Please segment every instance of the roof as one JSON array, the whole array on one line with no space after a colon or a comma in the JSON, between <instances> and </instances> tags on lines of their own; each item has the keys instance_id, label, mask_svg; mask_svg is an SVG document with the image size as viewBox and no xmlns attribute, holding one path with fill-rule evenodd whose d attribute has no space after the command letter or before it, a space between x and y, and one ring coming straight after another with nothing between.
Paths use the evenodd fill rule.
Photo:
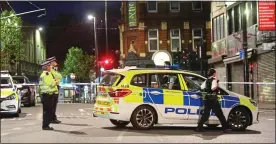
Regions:
<instances>
[{"instance_id":1,"label":"roof","mask_svg":"<svg viewBox=\"0 0 276 144\"><path fill-rule=\"evenodd\" d=\"M153 72L158 71L158 72L162 71L160 72L164 71L176 73L188 73L203 77L204 79L205 77L200 75L195 72L186 70L177 69L173 69L159 68L140 68L132 67L128 67L123 69L118 69L106 70L105 72L119 73L124 74L128 71L140 71L142 70L147 72L149 71Z\"/></svg>"}]
</instances>

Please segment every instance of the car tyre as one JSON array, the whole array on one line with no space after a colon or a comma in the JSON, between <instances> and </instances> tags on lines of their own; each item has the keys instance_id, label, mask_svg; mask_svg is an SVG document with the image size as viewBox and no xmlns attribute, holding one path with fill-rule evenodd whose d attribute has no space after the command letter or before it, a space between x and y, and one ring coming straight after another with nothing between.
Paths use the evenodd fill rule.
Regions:
<instances>
[{"instance_id":1,"label":"car tyre","mask_svg":"<svg viewBox=\"0 0 276 144\"><path fill-rule=\"evenodd\" d=\"M123 121L110 119L110 122L114 125L119 128L123 128L127 126L130 122L126 121Z\"/></svg>"},{"instance_id":2,"label":"car tyre","mask_svg":"<svg viewBox=\"0 0 276 144\"><path fill-rule=\"evenodd\" d=\"M155 111L152 107L148 106L141 106L137 108L136 108L133 113L131 117L131 123L135 129L143 130L147 130L151 128L152 128L156 121L157 117L157 115Z\"/></svg>"},{"instance_id":3,"label":"car tyre","mask_svg":"<svg viewBox=\"0 0 276 144\"><path fill-rule=\"evenodd\" d=\"M235 131L244 131L249 125L250 120L250 116L248 110L247 110L243 108L237 108L233 110L232 110L229 115L228 118L228 122L229 128L230 128Z\"/></svg>"},{"instance_id":4,"label":"car tyre","mask_svg":"<svg viewBox=\"0 0 276 144\"><path fill-rule=\"evenodd\" d=\"M13 116L18 117L19 117L21 112L21 108L18 108L17 113Z\"/></svg>"}]
</instances>

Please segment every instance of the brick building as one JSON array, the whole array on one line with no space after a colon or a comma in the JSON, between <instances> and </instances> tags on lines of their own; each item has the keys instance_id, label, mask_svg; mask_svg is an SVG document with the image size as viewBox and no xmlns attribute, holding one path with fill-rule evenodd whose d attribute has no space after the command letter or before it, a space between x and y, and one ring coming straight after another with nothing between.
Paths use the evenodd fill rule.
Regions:
<instances>
[{"instance_id":1,"label":"brick building","mask_svg":"<svg viewBox=\"0 0 276 144\"><path fill-rule=\"evenodd\" d=\"M203 46L202 50L207 52L207 55L211 55L211 36L210 13L210 6L211 2L190 2L186 1L180 2L162 1L158 2L152 1L147 2L145 1L123 1L121 8L122 22L119 27L120 29L120 54L125 66L133 66L146 64L159 65L153 61L153 57L157 52L162 52L167 54L172 63L173 54L177 52L178 48L182 51L198 53L198 48L196 47Z\"/></svg>"}]
</instances>

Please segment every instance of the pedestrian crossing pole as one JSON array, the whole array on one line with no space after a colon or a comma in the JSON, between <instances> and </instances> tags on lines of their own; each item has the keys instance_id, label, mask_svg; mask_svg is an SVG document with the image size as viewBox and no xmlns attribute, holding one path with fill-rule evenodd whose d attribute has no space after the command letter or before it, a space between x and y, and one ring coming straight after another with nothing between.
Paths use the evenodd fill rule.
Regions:
<instances>
[{"instance_id":1,"label":"pedestrian crossing pole","mask_svg":"<svg viewBox=\"0 0 276 144\"><path fill-rule=\"evenodd\" d=\"M108 32L107 19L107 0L105 0L105 26L106 40L106 46L105 53L107 57L108 49Z\"/></svg>"}]
</instances>

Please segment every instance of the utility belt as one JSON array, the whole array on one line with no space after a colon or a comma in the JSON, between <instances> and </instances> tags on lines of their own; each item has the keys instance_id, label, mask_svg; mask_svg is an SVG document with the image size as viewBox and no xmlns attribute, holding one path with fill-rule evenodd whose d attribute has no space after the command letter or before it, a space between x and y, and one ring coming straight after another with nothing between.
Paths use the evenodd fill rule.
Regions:
<instances>
[{"instance_id":1,"label":"utility belt","mask_svg":"<svg viewBox=\"0 0 276 144\"><path fill-rule=\"evenodd\" d=\"M206 100L217 100L218 98L216 93L207 93L206 96Z\"/></svg>"}]
</instances>

